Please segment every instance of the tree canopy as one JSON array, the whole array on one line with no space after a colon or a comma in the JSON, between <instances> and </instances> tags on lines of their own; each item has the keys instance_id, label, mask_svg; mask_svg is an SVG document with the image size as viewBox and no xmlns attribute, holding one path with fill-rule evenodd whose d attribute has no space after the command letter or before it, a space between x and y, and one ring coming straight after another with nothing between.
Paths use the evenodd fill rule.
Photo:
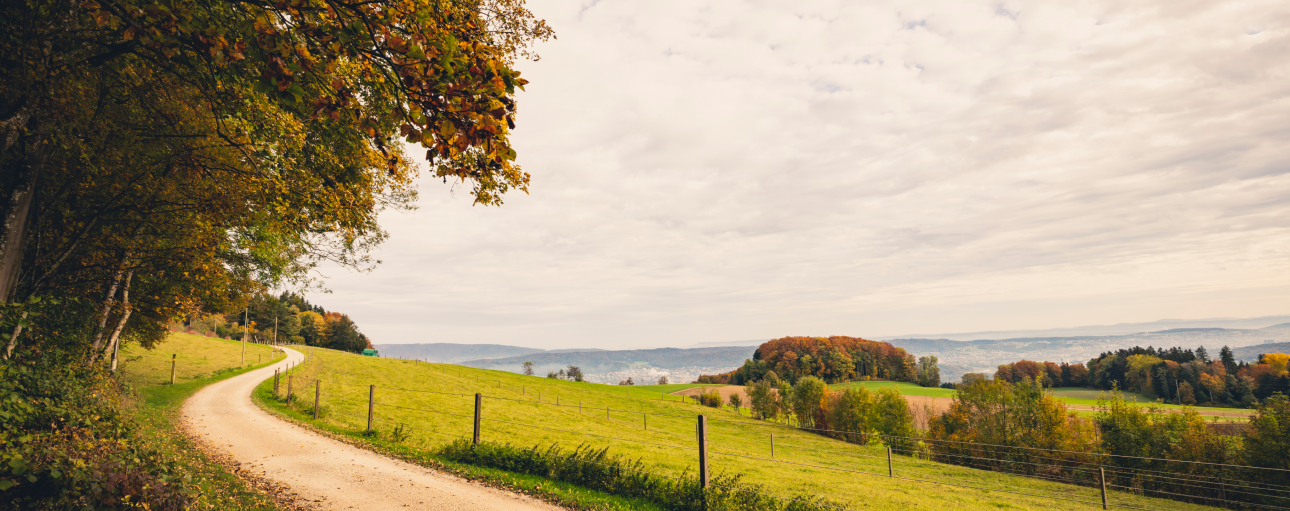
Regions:
<instances>
[{"instance_id":1,"label":"tree canopy","mask_svg":"<svg viewBox=\"0 0 1290 511\"><path fill-rule=\"evenodd\" d=\"M469 185L476 204L499 205L509 190L527 191L529 176L520 169L508 137L515 124L515 92L527 83L513 67L517 58L534 57L529 46L554 34L518 0L431 0L234 2L120 0L86 1L34 0L0 5L0 141L0 298L7 359L13 350L83 340L76 349L96 360L121 338L151 344L164 336L166 322L185 313L239 310L258 290L285 285L309 286L313 267L326 260L360 270L371 267L370 250L385 238L376 217L383 208L413 208L419 145L434 176Z\"/></svg>"}]
</instances>

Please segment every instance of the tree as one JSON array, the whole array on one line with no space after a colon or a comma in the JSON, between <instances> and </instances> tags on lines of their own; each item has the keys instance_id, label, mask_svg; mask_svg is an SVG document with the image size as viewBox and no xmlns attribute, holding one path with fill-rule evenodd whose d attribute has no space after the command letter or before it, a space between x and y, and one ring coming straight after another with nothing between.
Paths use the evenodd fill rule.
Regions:
<instances>
[{"instance_id":1,"label":"tree","mask_svg":"<svg viewBox=\"0 0 1290 511\"><path fill-rule=\"evenodd\" d=\"M664 376L660 376L657 382L658 385L665 385L669 384L669 382L668 378L665 374Z\"/></svg>"},{"instance_id":2,"label":"tree","mask_svg":"<svg viewBox=\"0 0 1290 511\"><path fill-rule=\"evenodd\" d=\"M534 376L534 363L531 361L526 361L522 363L523 374L529 376Z\"/></svg>"},{"instance_id":3,"label":"tree","mask_svg":"<svg viewBox=\"0 0 1290 511\"><path fill-rule=\"evenodd\" d=\"M1208 354L1204 346L1199 346L1195 351L1195 358L1201 362L1206 364L1210 362Z\"/></svg>"},{"instance_id":4,"label":"tree","mask_svg":"<svg viewBox=\"0 0 1290 511\"><path fill-rule=\"evenodd\" d=\"M1231 374L1235 374L1238 368L1232 350L1225 344L1220 351L1220 360L1226 369L1227 373Z\"/></svg>"},{"instance_id":5,"label":"tree","mask_svg":"<svg viewBox=\"0 0 1290 511\"><path fill-rule=\"evenodd\" d=\"M918 385L925 387L940 387L940 380L939 369L937 365L938 361L937 357L933 356L926 356L918 358Z\"/></svg>"},{"instance_id":6,"label":"tree","mask_svg":"<svg viewBox=\"0 0 1290 511\"><path fill-rule=\"evenodd\" d=\"M165 336L164 324L180 314L238 309L256 289L309 281L310 268L325 260L360 269L370 265L369 251L386 237L376 222L380 209L411 207L415 168L402 143L422 144L434 176L470 183L477 204L499 204L507 190L526 190L529 176L518 167L507 135L514 126L515 90L526 83L511 66L530 42L551 37L551 31L514 0L432 3L397 0L327 4L174 1L158 9L151 1L78 2L37 0L0 4L0 51L6 67L0 82L0 294L9 335L30 346L68 343L68 325L51 325L45 330L9 319L34 314L37 296L73 297L99 304L85 319L90 326L76 351L91 360L99 358L121 325L122 337L149 346ZM61 340L46 342L45 333L57 331Z\"/></svg>"},{"instance_id":7,"label":"tree","mask_svg":"<svg viewBox=\"0 0 1290 511\"><path fill-rule=\"evenodd\" d=\"M1182 382L1177 386L1178 399L1181 404L1192 405L1196 404L1196 401L1192 385L1187 382Z\"/></svg>"},{"instance_id":8,"label":"tree","mask_svg":"<svg viewBox=\"0 0 1290 511\"><path fill-rule=\"evenodd\" d=\"M755 416L762 419L773 419L778 417L780 408L775 394L776 389L768 379L764 379L759 381L751 383L745 387L746 391L749 396L749 404L752 411Z\"/></svg>"},{"instance_id":9,"label":"tree","mask_svg":"<svg viewBox=\"0 0 1290 511\"><path fill-rule=\"evenodd\" d=\"M634 385L634 383L630 375L627 379L620 381L619 385Z\"/></svg>"},{"instance_id":10,"label":"tree","mask_svg":"<svg viewBox=\"0 0 1290 511\"><path fill-rule=\"evenodd\" d=\"M741 394L737 392L730 394L728 399L730 406L734 408L736 411L743 406L743 399Z\"/></svg>"},{"instance_id":11,"label":"tree","mask_svg":"<svg viewBox=\"0 0 1290 511\"><path fill-rule=\"evenodd\" d=\"M824 416L825 408L825 398L828 390L824 381L814 376L801 377L793 386L791 400L793 413L799 427L827 429L827 420Z\"/></svg>"},{"instance_id":12,"label":"tree","mask_svg":"<svg viewBox=\"0 0 1290 511\"><path fill-rule=\"evenodd\" d=\"M562 370L566 378L573 381L580 382L584 381L584 377L582 372L578 366L569 365L566 370Z\"/></svg>"},{"instance_id":13,"label":"tree","mask_svg":"<svg viewBox=\"0 0 1290 511\"><path fill-rule=\"evenodd\" d=\"M1263 403L1249 421L1249 430L1244 442L1244 461L1251 466L1286 470L1290 469L1290 399L1280 394L1274 394ZM1276 475L1282 485L1290 482L1283 472Z\"/></svg>"}]
</instances>

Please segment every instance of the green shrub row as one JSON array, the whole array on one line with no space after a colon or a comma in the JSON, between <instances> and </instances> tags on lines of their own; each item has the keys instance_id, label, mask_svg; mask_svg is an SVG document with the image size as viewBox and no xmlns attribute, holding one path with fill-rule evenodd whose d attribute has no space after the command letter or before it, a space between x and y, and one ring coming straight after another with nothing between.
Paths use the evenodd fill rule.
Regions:
<instances>
[{"instance_id":1,"label":"green shrub row","mask_svg":"<svg viewBox=\"0 0 1290 511\"><path fill-rule=\"evenodd\" d=\"M707 489L703 488L697 478L687 474L677 477L662 476L646 471L643 462L610 454L608 448L596 449L582 445L568 452L555 444L544 449L538 446L526 449L508 444L485 442L474 444L464 438L441 447L438 454L448 459L468 464L539 476L621 496L645 499L671 511L822 511L838 507L820 498L804 496L792 499L782 499L768 495L760 485L743 482L738 475L716 475Z\"/></svg>"}]
</instances>

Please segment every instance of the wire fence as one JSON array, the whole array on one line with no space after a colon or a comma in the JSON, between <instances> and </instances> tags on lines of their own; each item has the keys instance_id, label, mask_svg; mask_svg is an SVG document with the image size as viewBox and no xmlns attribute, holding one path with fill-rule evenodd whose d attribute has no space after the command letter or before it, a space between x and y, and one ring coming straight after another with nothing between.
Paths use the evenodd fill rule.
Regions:
<instances>
[{"instance_id":1,"label":"wire fence","mask_svg":"<svg viewBox=\"0 0 1290 511\"><path fill-rule=\"evenodd\" d=\"M978 443L793 426L779 423L588 406L523 385L494 384L458 373L453 377L479 387L476 392L385 387L355 382L372 376L330 369L322 359L311 357L274 377L277 394L279 376L285 375L289 386L306 362L313 362L315 419L319 410L323 375L341 388L364 390L366 399L348 397L347 390L330 397L350 411L332 419L372 432L380 422L387 429L405 429L452 439L467 438L479 443L485 425L492 424L488 440L531 442L550 432L615 445L635 445L677 455L675 463L696 463L706 489L709 458L757 461L761 466L782 467L782 474L825 471L913 483L985 491L1059 502L1085 504L1096 507L1151 510L1171 508L1171 501L1234 509L1290 510L1290 471L1217 463ZM622 434L629 425L650 436L600 434L575 428L559 427L559 423L512 420L521 411L502 417L485 414L485 401L541 406L548 410L582 416L581 420L604 420ZM433 396L446 401L417 407L414 396ZM399 405L387 398L376 399L377 392L400 394ZM483 388L492 388L512 395L484 395Z\"/></svg>"}]
</instances>

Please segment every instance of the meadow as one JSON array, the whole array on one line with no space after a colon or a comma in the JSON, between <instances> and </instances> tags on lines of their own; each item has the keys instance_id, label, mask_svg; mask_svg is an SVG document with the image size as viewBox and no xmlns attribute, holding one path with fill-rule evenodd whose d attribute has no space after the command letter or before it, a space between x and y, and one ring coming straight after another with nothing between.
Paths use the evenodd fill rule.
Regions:
<instances>
[{"instance_id":1,"label":"meadow","mask_svg":"<svg viewBox=\"0 0 1290 511\"><path fill-rule=\"evenodd\" d=\"M293 410L272 398L273 381L265 381L256 392L261 405L307 423L315 389L320 385L322 416L315 426L360 440L367 426L369 387L375 385L374 427L377 439L396 440L403 448L429 459L440 446L472 435L474 393L482 394L481 439L524 447L591 446L642 461L649 471L666 476L693 475L697 470L696 416L707 415L710 470L715 473L738 474L776 496L823 495L844 507L871 509L1039 509L1085 507L1090 509L1101 506L1098 488L942 464L901 455L892 456L892 477L888 476L887 448L877 442L862 446L750 418L730 410L702 407L646 386L635 388L560 380L458 366L368 357L314 348L306 361L291 378L301 404ZM1108 496L1113 506L1153 509L1201 509L1205 506L1149 498L1113 489Z\"/></svg>"}]
</instances>

